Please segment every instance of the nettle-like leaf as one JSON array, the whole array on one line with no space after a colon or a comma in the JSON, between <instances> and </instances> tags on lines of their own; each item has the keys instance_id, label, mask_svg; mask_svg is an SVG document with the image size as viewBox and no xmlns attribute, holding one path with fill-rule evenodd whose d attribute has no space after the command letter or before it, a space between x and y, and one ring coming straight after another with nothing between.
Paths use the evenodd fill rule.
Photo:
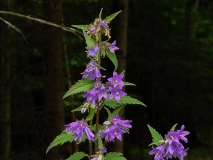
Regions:
<instances>
[{"instance_id":1,"label":"nettle-like leaf","mask_svg":"<svg viewBox=\"0 0 213 160\"><path fill-rule=\"evenodd\" d=\"M104 107L104 110L105 108L108 114L108 117L112 117L112 114L108 108Z\"/></svg>"},{"instance_id":2,"label":"nettle-like leaf","mask_svg":"<svg viewBox=\"0 0 213 160\"><path fill-rule=\"evenodd\" d=\"M86 31L90 28L90 25L72 25L73 27Z\"/></svg>"},{"instance_id":3,"label":"nettle-like leaf","mask_svg":"<svg viewBox=\"0 0 213 160\"><path fill-rule=\"evenodd\" d=\"M174 131L177 125L176 123L171 129L173 131Z\"/></svg>"},{"instance_id":4,"label":"nettle-like leaf","mask_svg":"<svg viewBox=\"0 0 213 160\"><path fill-rule=\"evenodd\" d=\"M110 23L121 11L117 11L119 12L116 12L112 14L109 16L108 16L104 19L106 23Z\"/></svg>"},{"instance_id":5,"label":"nettle-like leaf","mask_svg":"<svg viewBox=\"0 0 213 160\"><path fill-rule=\"evenodd\" d=\"M65 160L80 160L84 158L84 157L88 157L89 158L88 154L86 154L83 152L77 152L75 153Z\"/></svg>"},{"instance_id":6,"label":"nettle-like leaf","mask_svg":"<svg viewBox=\"0 0 213 160\"><path fill-rule=\"evenodd\" d=\"M125 87L126 86L130 85L133 86L137 86L135 84L128 82L124 82Z\"/></svg>"},{"instance_id":7,"label":"nettle-like leaf","mask_svg":"<svg viewBox=\"0 0 213 160\"><path fill-rule=\"evenodd\" d=\"M68 133L67 131L63 131L60 135L58 135L48 147L46 153L50 151L49 150L55 146L59 145L60 144L61 145L66 142L72 142L74 138L73 139L73 135Z\"/></svg>"},{"instance_id":8,"label":"nettle-like leaf","mask_svg":"<svg viewBox=\"0 0 213 160\"><path fill-rule=\"evenodd\" d=\"M107 49L106 52L106 54L113 63L115 67L115 71L117 69L118 65L118 61L116 57L115 53L111 53L109 49Z\"/></svg>"},{"instance_id":9,"label":"nettle-like leaf","mask_svg":"<svg viewBox=\"0 0 213 160\"><path fill-rule=\"evenodd\" d=\"M149 125L147 125L151 133L153 139L152 140L153 142L148 146L153 145L157 145L157 147L160 143L161 140L162 142L163 138L154 128L153 128Z\"/></svg>"},{"instance_id":10,"label":"nettle-like leaf","mask_svg":"<svg viewBox=\"0 0 213 160\"><path fill-rule=\"evenodd\" d=\"M93 39L84 31L83 31L86 42L87 46L90 47L95 45L95 43Z\"/></svg>"},{"instance_id":11,"label":"nettle-like leaf","mask_svg":"<svg viewBox=\"0 0 213 160\"><path fill-rule=\"evenodd\" d=\"M117 106L128 104L133 104L142 105L146 107L146 105L138 100L129 96L124 96L120 97L120 103L117 102L114 98L112 99L107 99L104 101L104 105L108 106L112 108L119 107Z\"/></svg>"},{"instance_id":12,"label":"nettle-like leaf","mask_svg":"<svg viewBox=\"0 0 213 160\"><path fill-rule=\"evenodd\" d=\"M63 99L71 95L82 92L85 92L92 89L94 85L94 81L91 80L87 78L88 79L82 79L80 80L76 83L67 91L63 97Z\"/></svg>"},{"instance_id":13,"label":"nettle-like leaf","mask_svg":"<svg viewBox=\"0 0 213 160\"><path fill-rule=\"evenodd\" d=\"M103 142L101 138L98 138L98 148L100 149L104 147L103 144Z\"/></svg>"},{"instance_id":14,"label":"nettle-like leaf","mask_svg":"<svg viewBox=\"0 0 213 160\"><path fill-rule=\"evenodd\" d=\"M106 160L126 160L126 158L122 156L124 155L122 153L114 152L110 152L106 154L105 157Z\"/></svg>"},{"instance_id":15,"label":"nettle-like leaf","mask_svg":"<svg viewBox=\"0 0 213 160\"><path fill-rule=\"evenodd\" d=\"M91 128L91 130L95 132L96 130L96 124L94 124ZM99 124L98 125L98 129L101 130L105 128L103 125Z\"/></svg>"},{"instance_id":16,"label":"nettle-like leaf","mask_svg":"<svg viewBox=\"0 0 213 160\"><path fill-rule=\"evenodd\" d=\"M81 110L83 107L83 105L79 106L81 107L76 108L70 112L80 111L81 111Z\"/></svg>"},{"instance_id":17,"label":"nettle-like leaf","mask_svg":"<svg viewBox=\"0 0 213 160\"><path fill-rule=\"evenodd\" d=\"M96 110L97 109L92 109L89 114L86 118L87 121L92 120L95 114Z\"/></svg>"},{"instance_id":18,"label":"nettle-like leaf","mask_svg":"<svg viewBox=\"0 0 213 160\"><path fill-rule=\"evenodd\" d=\"M123 106L120 106L113 111L111 115L113 116L118 115L118 114L120 111L125 105L121 105Z\"/></svg>"}]
</instances>

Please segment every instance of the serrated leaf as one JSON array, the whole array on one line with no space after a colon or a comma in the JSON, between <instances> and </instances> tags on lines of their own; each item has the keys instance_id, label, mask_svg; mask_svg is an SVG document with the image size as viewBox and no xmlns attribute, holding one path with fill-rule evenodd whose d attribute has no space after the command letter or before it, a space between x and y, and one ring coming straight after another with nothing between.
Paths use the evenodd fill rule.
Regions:
<instances>
[{"instance_id":1,"label":"serrated leaf","mask_svg":"<svg viewBox=\"0 0 213 160\"><path fill-rule=\"evenodd\" d=\"M106 160L126 160L126 158L122 156L124 155L122 153L114 152L110 152L106 154L105 157Z\"/></svg>"},{"instance_id":2,"label":"serrated leaf","mask_svg":"<svg viewBox=\"0 0 213 160\"><path fill-rule=\"evenodd\" d=\"M106 23L110 23L121 11L117 11L119 12L116 12L112 14L109 16L108 16L104 19Z\"/></svg>"},{"instance_id":3,"label":"serrated leaf","mask_svg":"<svg viewBox=\"0 0 213 160\"><path fill-rule=\"evenodd\" d=\"M86 43L88 47L96 45L95 44L95 43L93 39L84 31L83 31L86 42Z\"/></svg>"},{"instance_id":4,"label":"serrated leaf","mask_svg":"<svg viewBox=\"0 0 213 160\"><path fill-rule=\"evenodd\" d=\"M83 106L82 104L80 107L76 108L70 112L80 111L81 111L81 110Z\"/></svg>"},{"instance_id":5,"label":"serrated leaf","mask_svg":"<svg viewBox=\"0 0 213 160\"><path fill-rule=\"evenodd\" d=\"M94 84L94 81L91 80L87 78L88 79L82 79L80 80L76 83L67 91L63 97L63 99L71 95L78 93L87 91L93 88Z\"/></svg>"},{"instance_id":6,"label":"serrated leaf","mask_svg":"<svg viewBox=\"0 0 213 160\"><path fill-rule=\"evenodd\" d=\"M86 31L90 28L90 25L72 25L73 27Z\"/></svg>"},{"instance_id":7,"label":"serrated leaf","mask_svg":"<svg viewBox=\"0 0 213 160\"><path fill-rule=\"evenodd\" d=\"M174 131L177 125L176 123L171 129L173 131Z\"/></svg>"},{"instance_id":8,"label":"serrated leaf","mask_svg":"<svg viewBox=\"0 0 213 160\"><path fill-rule=\"evenodd\" d=\"M136 86L135 84L128 82L124 82L124 85L127 86L127 85Z\"/></svg>"},{"instance_id":9,"label":"serrated leaf","mask_svg":"<svg viewBox=\"0 0 213 160\"><path fill-rule=\"evenodd\" d=\"M98 148L101 149L103 148L103 143L101 138L98 138Z\"/></svg>"},{"instance_id":10,"label":"serrated leaf","mask_svg":"<svg viewBox=\"0 0 213 160\"><path fill-rule=\"evenodd\" d=\"M89 114L86 118L87 121L92 120L96 111L96 109L92 109Z\"/></svg>"},{"instance_id":11,"label":"serrated leaf","mask_svg":"<svg viewBox=\"0 0 213 160\"><path fill-rule=\"evenodd\" d=\"M146 107L146 105L138 100L129 96L124 96L120 97L120 103L117 102L114 98L112 99L107 99L104 101L104 105L114 108L116 107L125 104L123 105L128 104L135 104L142 105Z\"/></svg>"},{"instance_id":12,"label":"serrated leaf","mask_svg":"<svg viewBox=\"0 0 213 160\"><path fill-rule=\"evenodd\" d=\"M106 110L108 114L108 117L111 117L112 115L112 114L108 108L104 107Z\"/></svg>"},{"instance_id":13,"label":"serrated leaf","mask_svg":"<svg viewBox=\"0 0 213 160\"><path fill-rule=\"evenodd\" d=\"M147 125L151 133L153 139L152 140L153 142L149 145L159 145L160 141L163 140L163 137L153 128L149 125Z\"/></svg>"},{"instance_id":14,"label":"serrated leaf","mask_svg":"<svg viewBox=\"0 0 213 160\"><path fill-rule=\"evenodd\" d=\"M103 8L101 8L99 15L99 19L101 19L102 13Z\"/></svg>"},{"instance_id":15,"label":"serrated leaf","mask_svg":"<svg viewBox=\"0 0 213 160\"><path fill-rule=\"evenodd\" d=\"M116 57L115 53L111 53L109 49L107 49L106 52L106 54L113 63L115 67L115 71L117 69L118 65L118 61Z\"/></svg>"},{"instance_id":16,"label":"serrated leaf","mask_svg":"<svg viewBox=\"0 0 213 160\"><path fill-rule=\"evenodd\" d=\"M125 106L123 105L121 106L120 106L117 108L112 112L112 116L118 115L119 111Z\"/></svg>"},{"instance_id":17,"label":"serrated leaf","mask_svg":"<svg viewBox=\"0 0 213 160\"><path fill-rule=\"evenodd\" d=\"M86 155L84 152L77 152L72 155L67 159L65 160L80 160L84 158L85 157L89 157L87 153Z\"/></svg>"},{"instance_id":18,"label":"serrated leaf","mask_svg":"<svg viewBox=\"0 0 213 160\"><path fill-rule=\"evenodd\" d=\"M51 143L48 147L46 153L52 148L55 146L59 145L60 144L61 145L66 142L72 142L73 140L73 135L68 133L67 131L64 131L54 139L52 143L51 141Z\"/></svg>"},{"instance_id":19,"label":"serrated leaf","mask_svg":"<svg viewBox=\"0 0 213 160\"><path fill-rule=\"evenodd\" d=\"M91 130L95 132L96 130L96 124L94 124L91 128ZM98 129L101 130L104 128L106 128L100 124L98 124Z\"/></svg>"}]
</instances>

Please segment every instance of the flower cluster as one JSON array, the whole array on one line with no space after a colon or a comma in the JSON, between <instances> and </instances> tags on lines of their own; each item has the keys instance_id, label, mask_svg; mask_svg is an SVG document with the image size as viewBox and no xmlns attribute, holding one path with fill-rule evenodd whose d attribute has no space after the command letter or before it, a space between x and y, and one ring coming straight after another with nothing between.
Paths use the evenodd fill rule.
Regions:
<instances>
[{"instance_id":1,"label":"flower cluster","mask_svg":"<svg viewBox=\"0 0 213 160\"><path fill-rule=\"evenodd\" d=\"M86 98L86 101L84 105L83 104L82 113L83 113L86 111L89 106L90 103L93 109L97 102L102 102L100 101L104 98L107 99L111 99L115 98L118 103L120 102L120 97L126 95L126 93L122 91L122 87L124 86L124 81L123 83L122 79L124 76L124 74L122 74L118 75L117 72L114 71L113 73L113 77L109 78L108 77L108 82L106 82L106 85L102 84L100 80L96 80L94 84L94 88L86 92L86 93L82 96Z\"/></svg>"},{"instance_id":2,"label":"flower cluster","mask_svg":"<svg viewBox=\"0 0 213 160\"><path fill-rule=\"evenodd\" d=\"M74 135L74 140L77 141L82 141L83 135L86 134L88 140L90 141L94 141L94 137L95 137L93 133L89 128L84 120L79 121L73 122L71 123L66 125L66 132L67 130L69 134L70 133Z\"/></svg>"},{"instance_id":3,"label":"flower cluster","mask_svg":"<svg viewBox=\"0 0 213 160\"><path fill-rule=\"evenodd\" d=\"M112 77L107 79L109 80L105 84L101 82L101 78L106 76L102 76L100 70L100 59L102 55L103 59L107 49L112 55L117 49L119 49L116 45L116 40L112 44L106 41L102 42L98 35L103 33L110 38L109 32L109 28L106 22L100 19L96 19L87 32L94 41L95 45L86 47L88 51L87 55L90 59L90 61L87 65L85 70L82 74L82 79L89 79L94 81L94 85L92 89L87 91L83 96L86 99L81 110L81 113L85 113L88 109L90 112L92 108L94 110L101 109L100 103L104 100L116 98L115 99L119 104L120 100L120 97L124 96L127 94L121 90L124 85L123 79L124 74L119 74L114 71ZM122 140L122 134L126 133L132 126L130 124L131 120L121 120L118 115L113 117L108 121L104 122L105 127L104 131L100 130L94 134L90 128L86 121L83 120L70 123L70 124L66 125L66 132L73 134L75 141L82 141L83 135L85 135L89 141L93 141L98 136L105 139L106 142L114 141L115 138ZM94 156L93 160L99 160L103 159L103 154L107 149L103 148Z\"/></svg>"},{"instance_id":4,"label":"flower cluster","mask_svg":"<svg viewBox=\"0 0 213 160\"><path fill-rule=\"evenodd\" d=\"M172 130L168 132L169 133L165 135L165 140L163 140L161 145L158 146L149 152L150 155L155 155L154 160L162 160L166 159L167 160L173 158L171 157L178 158L181 160L183 160L183 157L187 155L186 150L188 149L184 149L184 146L180 143L180 139L181 140L187 143L188 141L186 137L184 137L190 133L188 131L184 131L185 126L183 124L181 128L182 129L175 131Z\"/></svg>"},{"instance_id":5,"label":"flower cluster","mask_svg":"<svg viewBox=\"0 0 213 160\"><path fill-rule=\"evenodd\" d=\"M133 126L130 125L131 121L129 120L121 120L119 116L120 115L115 115L117 116L113 116L109 121L105 121L104 124L106 126L104 131L99 131L100 135L101 138L105 138L106 142L114 141L115 137L120 140L122 140L122 134L127 132L125 131L128 130Z\"/></svg>"}]
</instances>

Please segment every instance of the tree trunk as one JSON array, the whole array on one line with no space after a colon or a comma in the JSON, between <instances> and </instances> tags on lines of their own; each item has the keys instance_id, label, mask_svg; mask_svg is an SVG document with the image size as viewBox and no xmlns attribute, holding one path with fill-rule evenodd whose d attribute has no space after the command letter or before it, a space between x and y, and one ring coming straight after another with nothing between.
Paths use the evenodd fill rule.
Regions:
<instances>
[{"instance_id":1,"label":"tree trunk","mask_svg":"<svg viewBox=\"0 0 213 160\"><path fill-rule=\"evenodd\" d=\"M7 25L3 23L2 22L1 29L1 47L0 51L1 63L1 91L0 95L1 99L1 113L0 117L2 118L1 121L2 125L1 131L1 135L2 149L1 149L3 157L1 158L0 159L9 160L10 156L11 148L11 111L10 113L11 107L11 101L10 84L11 76L10 71L11 73L10 65L11 65L10 61L9 38L9 29ZM1 9L5 10L9 10L10 6L10 0L1 0L0 3ZM8 20L8 16L5 15L1 17L4 18Z\"/></svg>"},{"instance_id":2,"label":"tree trunk","mask_svg":"<svg viewBox=\"0 0 213 160\"><path fill-rule=\"evenodd\" d=\"M62 58L63 46L62 42L63 32L61 29L54 28L49 26L46 26L44 41L44 56L46 77L45 82L46 95L48 112L48 133L47 138L48 136L47 142L50 143L52 142L54 138L64 130L64 108L62 99L64 92L63 75ZM63 24L62 1L63 0L45 0L43 6L44 4L44 18L47 20L57 24ZM55 160L59 160L63 158L62 156L63 152L62 151L62 147L56 147L51 150L48 154L48 159Z\"/></svg>"},{"instance_id":3,"label":"tree trunk","mask_svg":"<svg viewBox=\"0 0 213 160\"><path fill-rule=\"evenodd\" d=\"M115 32L115 37L117 44L118 48L119 46L119 51L117 52L118 64L117 72L119 73L123 72L126 68L126 64L127 46L127 37L128 19L128 0L116 0L115 3L116 7L116 11L122 10L122 11L115 20L116 21L115 24L116 25ZM114 151L118 152L123 153L123 141L116 140L114 144ZM124 109L122 109L119 114L122 120L123 118L124 120ZM123 81L125 81L125 77L124 75ZM126 88L122 89L125 90L125 89Z\"/></svg>"}]
</instances>

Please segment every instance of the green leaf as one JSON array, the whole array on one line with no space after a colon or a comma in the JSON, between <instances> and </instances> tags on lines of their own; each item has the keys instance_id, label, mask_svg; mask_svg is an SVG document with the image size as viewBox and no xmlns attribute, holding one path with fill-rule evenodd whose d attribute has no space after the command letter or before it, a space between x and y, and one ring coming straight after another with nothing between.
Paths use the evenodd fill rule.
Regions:
<instances>
[{"instance_id":1,"label":"green leaf","mask_svg":"<svg viewBox=\"0 0 213 160\"><path fill-rule=\"evenodd\" d=\"M91 128L91 130L95 132L96 130L96 124L94 124ZM100 124L98 124L98 129L101 130L99 129L103 130L101 129L106 128Z\"/></svg>"},{"instance_id":2,"label":"green leaf","mask_svg":"<svg viewBox=\"0 0 213 160\"><path fill-rule=\"evenodd\" d=\"M153 139L152 140L153 142L148 146L153 145L159 145L161 140L163 140L163 137L153 128L149 125L147 125L151 133Z\"/></svg>"},{"instance_id":3,"label":"green leaf","mask_svg":"<svg viewBox=\"0 0 213 160\"><path fill-rule=\"evenodd\" d=\"M112 14L104 19L106 23L110 23L121 11L117 11L119 12L114 12L116 13Z\"/></svg>"},{"instance_id":4,"label":"green leaf","mask_svg":"<svg viewBox=\"0 0 213 160\"><path fill-rule=\"evenodd\" d=\"M72 25L73 27L84 30L85 31L87 31L90 27L90 25Z\"/></svg>"},{"instance_id":5,"label":"green leaf","mask_svg":"<svg viewBox=\"0 0 213 160\"><path fill-rule=\"evenodd\" d=\"M101 138L98 138L98 147L99 149L103 148L103 143Z\"/></svg>"},{"instance_id":6,"label":"green leaf","mask_svg":"<svg viewBox=\"0 0 213 160\"><path fill-rule=\"evenodd\" d=\"M95 44L95 43L93 39L84 31L83 31L86 42L86 43L88 47L96 45Z\"/></svg>"},{"instance_id":7,"label":"green leaf","mask_svg":"<svg viewBox=\"0 0 213 160\"><path fill-rule=\"evenodd\" d=\"M138 100L129 96L123 96L121 97L120 98L120 103L117 102L114 98L112 99L108 99L104 101L104 105L114 108L123 104L125 105L126 104L135 104L142 105L146 107L146 105Z\"/></svg>"},{"instance_id":8,"label":"green leaf","mask_svg":"<svg viewBox=\"0 0 213 160\"><path fill-rule=\"evenodd\" d=\"M109 49L107 49L106 52L106 54L113 63L115 67L115 71L117 69L118 65L118 61L116 57L115 53L111 53Z\"/></svg>"},{"instance_id":9,"label":"green leaf","mask_svg":"<svg viewBox=\"0 0 213 160\"><path fill-rule=\"evenodd\" d=\"M114 152L110 152L106 154L105 157L106 160L126 160L126 158L122 156L124 155L122 153Z\"/></svg>"},{"instance_id":10,"label":"green leaf","mask_svg":"<svg viewBox=\"0 0 213 160\"><path fill-rule=\"evenodd\" d=\"M94 84L94 81L93 81L89 79L82 79L80 80L76 83L67 91L63 97L63 99L71 95L78 93L87 91L93 88Z\"/></svg>"},{"instance_id":11,"label":"green leaf","mask_svg":"<svg viewBox=\"0 0 213 160\"><path fill-rule=\"evenodd\" d=\"M118 115L118 114L120 111L124 106L123 104L122 106L120 106L117 108L112 112L112 116Z\"/></svg>"},{"instance_id":12,"label":"green leaf","mask_svg":"<svg viewBox=\"0 0 213 160\"><path fill-rule=\"evenodd\" d=\"M92 109L89 114L86 118L87 121L92 120L96 111L96 109Z\"/></svg>"},{"instance_id":13,"label":"green leaf","mask_svg":"<svg viewBox=\"0 0 213 160\"><path fill-rule=\"evenodd\" d=\"M137 86L135 84L128 82L124 82L125 87L126 85Z\"/></svg>"},{"instance_id":14,"label":"green leaf","mask_svg":"<svg viewBox=\"0 0 213 160\"><path fill-rule=\"evenodd\" d=\"M82 104L80 107L76 108L70 112L80 111L81 111L81 110L83 106Z\"/></svg>"},{"instance_id":15,"label":"green leaf","mask_svg":"<svg viewBox=\"0 0 213 160\"><path fill-rule=\"evenodd\" d=\"M171 129L173 131L174 131L177 125L176 123Z\"/></svg>"},{"instance_id":16,"label":"green leaf","mask_svg":"<svg viewBox=\"0 0 213 160\"><path fill-rule=\"evenodd\" d=\"M108 108L104 107L106 110L108 114L108 117L111 117L112 115L112 114Z\"/></svg>"},{"instance_id":17,"label":"green leaf","mask_svg":"<svg viewBox=\"0 0 213 160\"><path fill-rule=\"evenodd\" d=\"M67 159L65 160L80 160L84 158L84 157L88 157L89 158L88 154L86 154L83 152L77 152L72 155Z\"/></svg>"},{"instance_id":18,"label":"green leaf","mask_svg":"<svg viewBox=\"0 0 213 160\"><path fill-rule=\"evenodd\" d=\"M101 8L99 15L99 19L101 19L102 13L103 8Z\"/></svg>"},{"instance_id":19,"label":"green leaf","mask_svg":"<svg viewBox=\"0 0 213 160\"><path fill-rule=\"evenodd\" d=\"M68 133L67 131L64 131L54 139L52 143L51 141L51 143L48 147L46 153L50 151L49 150L55 146L59 145L60 144L61 145L66 142L72 142L73 140L73 135Z\"/></svg>"}]
</instances>

